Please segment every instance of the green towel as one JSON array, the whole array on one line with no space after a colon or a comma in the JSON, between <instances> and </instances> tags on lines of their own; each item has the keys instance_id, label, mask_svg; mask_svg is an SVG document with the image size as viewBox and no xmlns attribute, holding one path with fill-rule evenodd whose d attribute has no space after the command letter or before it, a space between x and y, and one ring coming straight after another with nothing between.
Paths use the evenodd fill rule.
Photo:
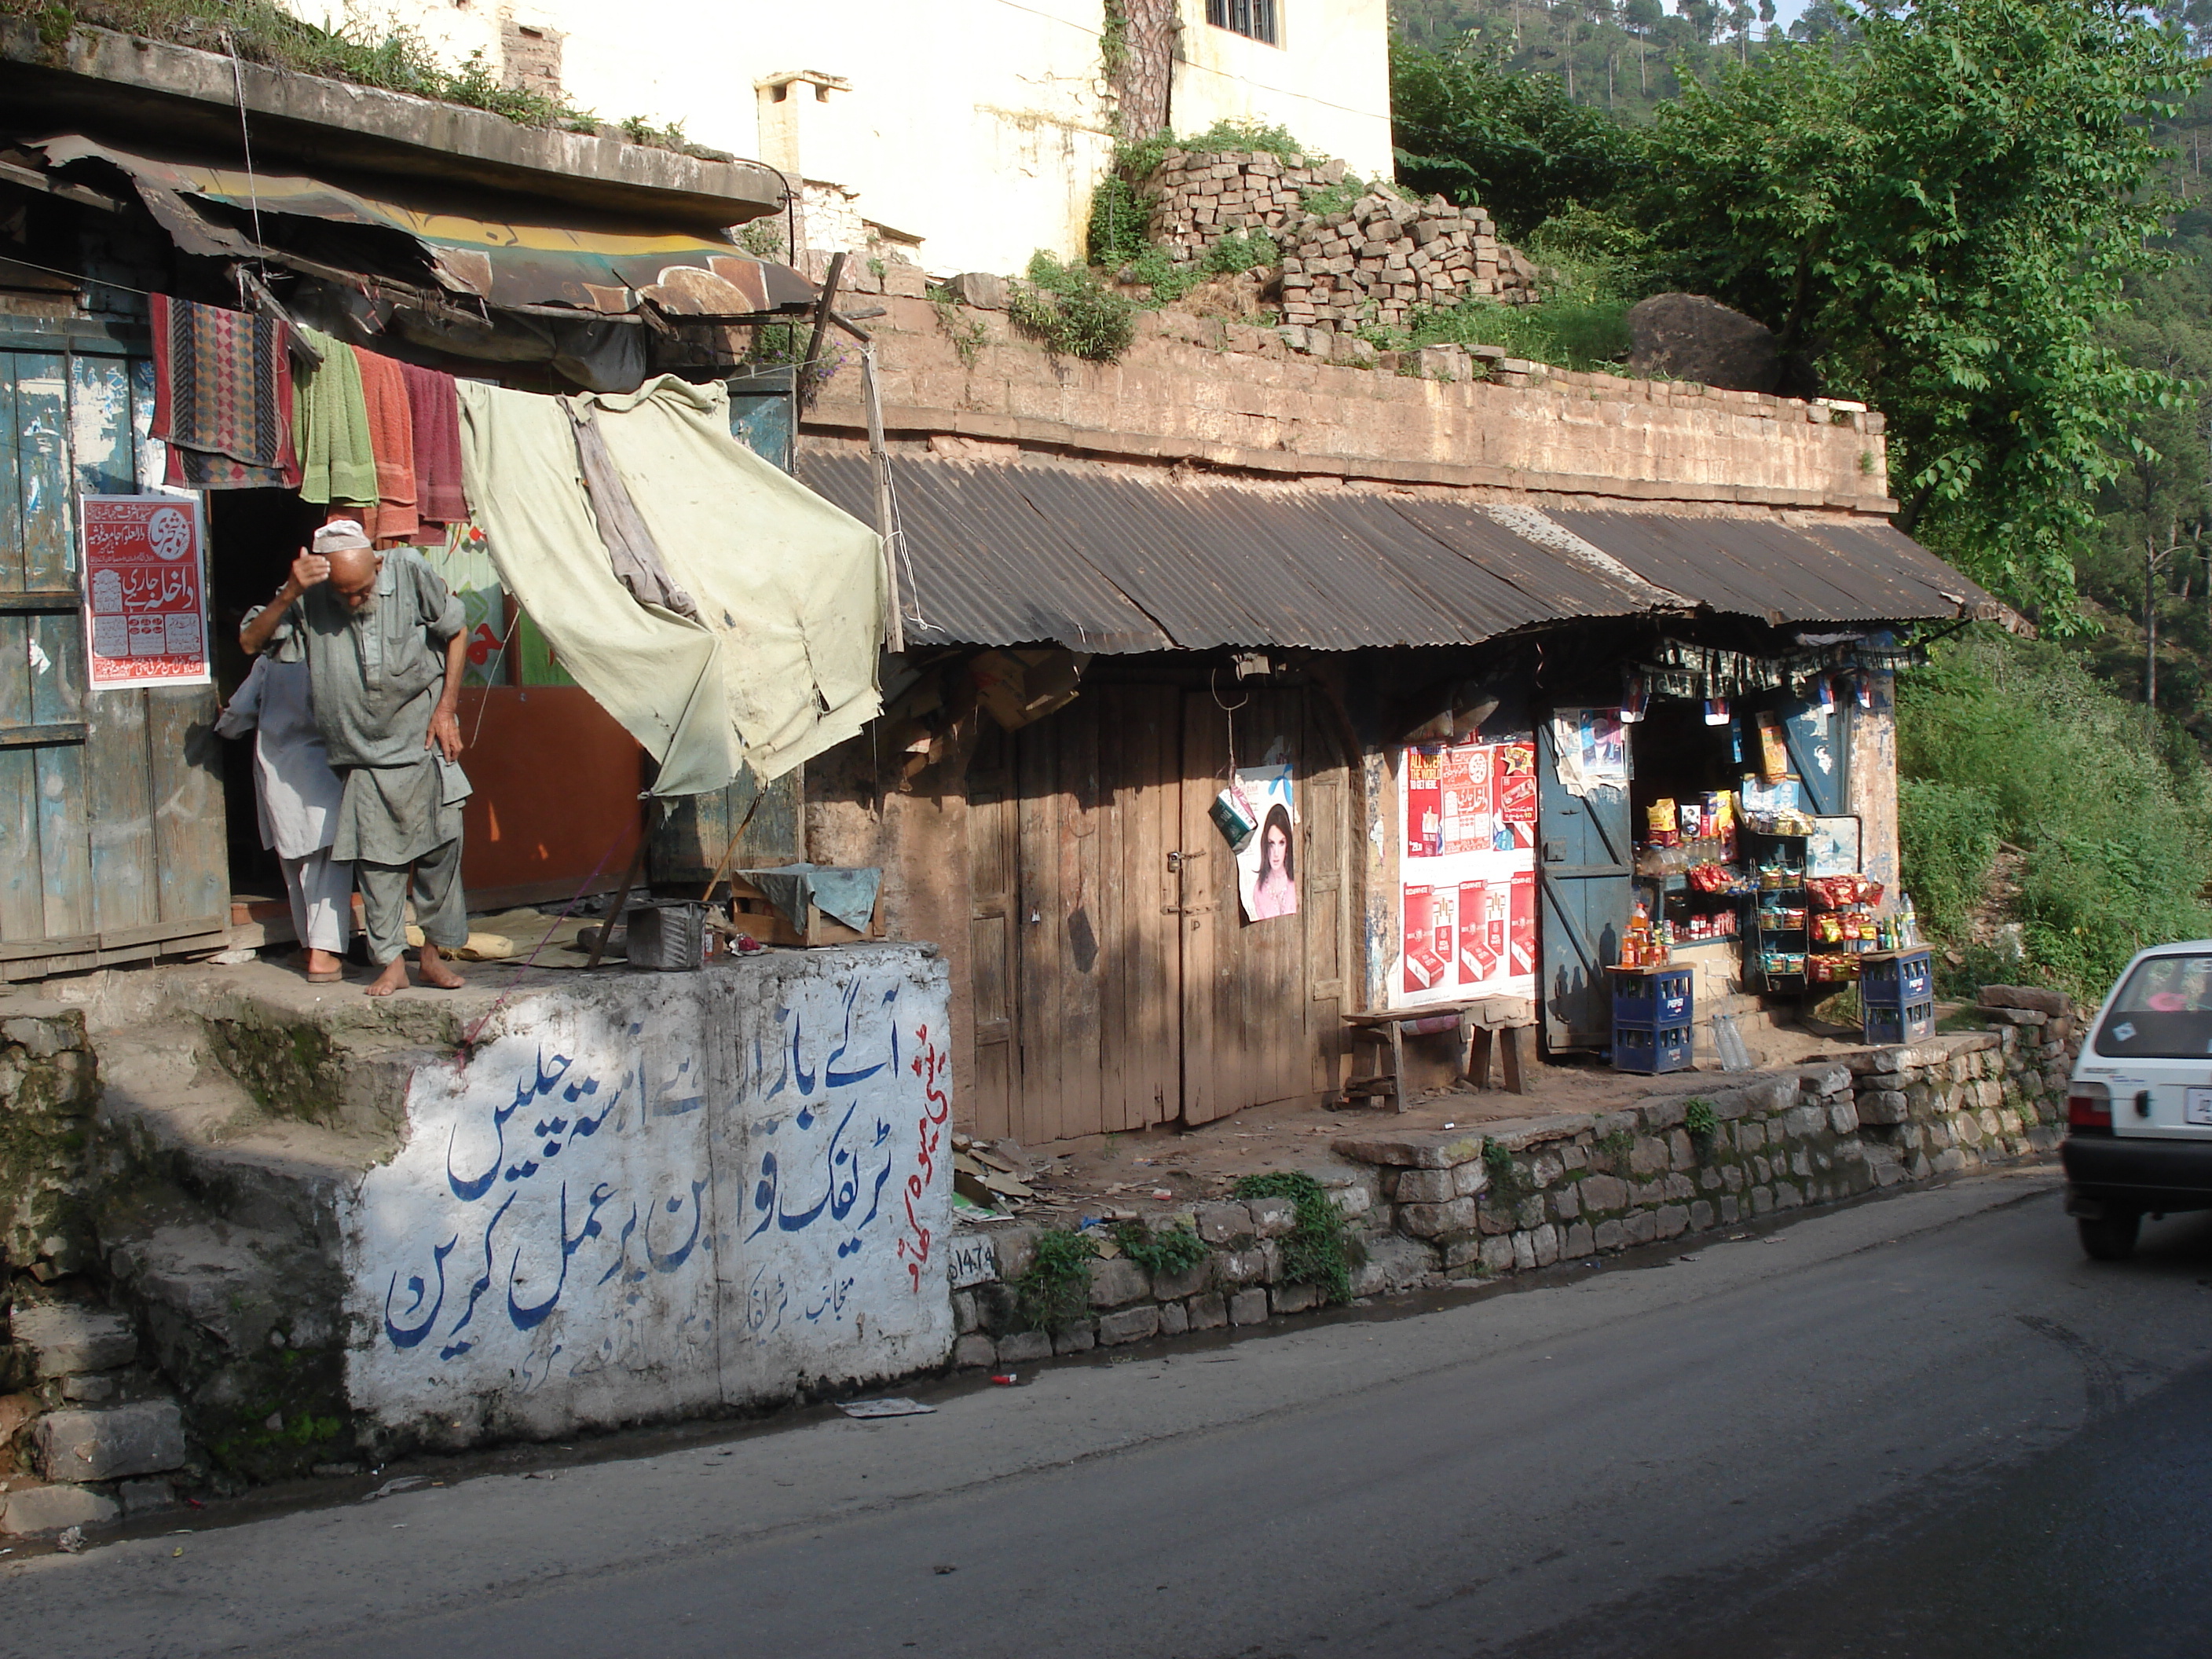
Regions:
<instances>
[{"instance_id":1,"label":"green towel","mask_svg":"<svg viewBox=\"0 0 2212 1659\"><path fill-rule=\"evenodd\" d=\"M299 334L323 355L320 366L298 374L295 389L295 423L302 476L299 494L308 502L373 503L380 498L368 411L357 358L348 346L328 336L302 326Z\"/></svg>"}]
</instances>

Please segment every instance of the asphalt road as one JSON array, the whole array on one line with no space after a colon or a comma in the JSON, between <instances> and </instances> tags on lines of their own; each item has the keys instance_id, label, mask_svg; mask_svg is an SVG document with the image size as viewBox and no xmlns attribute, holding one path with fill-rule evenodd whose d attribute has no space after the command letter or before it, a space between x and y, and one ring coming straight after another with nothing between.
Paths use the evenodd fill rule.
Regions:
<instances>
[{"instance_id":1,"label":"asphalt road","mask_svg":"<svg viewBox=\"0 0 2212 1659\"><path fill-rule=\"evenodd\" d=\"M1873 1656L2202 1656L2212 1651L2212 1219L2151 1224L2138 1261L2116 1269L2080 1258L2048 1171L1978 1180L1801 1218L1780 1231L1415 1314L1364 1310L1334 1323L1044 1369L1014 1389L940 1388L934 1415L864 1423L823 1415L657 1445L647 1455L452 1481L444 1486L0 1565L0 1653L10 1655L569 1656L1181 1656L1184 1659L1337 1659L1340 1656L1839 1659Z\"/></svg>"}]
</instances>

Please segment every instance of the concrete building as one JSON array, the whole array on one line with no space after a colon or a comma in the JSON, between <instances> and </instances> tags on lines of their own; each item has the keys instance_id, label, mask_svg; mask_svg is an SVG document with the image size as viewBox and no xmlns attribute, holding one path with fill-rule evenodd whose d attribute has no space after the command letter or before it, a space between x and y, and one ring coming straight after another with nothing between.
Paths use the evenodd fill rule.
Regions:
<instances>
[{"instance_id":1,"label":"concrete building","mask_svg":"<svg viewBox=\"0 0 2212 1659\"><path fill-rule=\"evenodd\" d=\"M449 0L285 0L303 18L365 36L404 27L455 64L478 54L509 84L559 95L605 120L680 125L687 140L765 162L806 185L806 241L817 249L858 248L864 221L919 240L918 261L933 272L1018 270L1038 248L1064 258L1080 252L1091 198L1113 153L1117 98L1103 53L1108 9L1098 0L952 0L925 9L875 0L860 5L752 7L676 0L617 7L594 0L533 0L512 7ZM1194 134L1224 118L1280 126L1367 178L1390 173L1386 8L1380 0L1170 0L1174 14L1166 125Z\"/></svg>"}]
</instances>

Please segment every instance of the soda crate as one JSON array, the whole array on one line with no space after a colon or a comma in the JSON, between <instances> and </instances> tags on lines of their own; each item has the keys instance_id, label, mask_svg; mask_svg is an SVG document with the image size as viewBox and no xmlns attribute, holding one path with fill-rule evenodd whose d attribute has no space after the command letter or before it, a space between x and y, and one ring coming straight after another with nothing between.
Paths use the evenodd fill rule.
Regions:
<instances>
[{"instance_id":1,"label":"soda crate","mask_svg":"<svg viewBox=\"0 0 2212 1659\"><path fill-rule=\"evenodd\" d=\"M1933 1036L1936 1025L1933 1001L1924 1001L1902 1006L1863 1002L1863 1039L1869 1044L1887 1044L1915 1042Z\"/></svg>"},{"instance_id":2,"label":"soda crate","mask_svg":"<svg viewBox=\"0 0 2212 1659\"><path fill-rule=\"evenodd\" d=\"M1644 974L1622 973L1614 977L1613 1018L1616 1024L1665 1025L1687 1022L1692 1018L1694 969L1684 966Z\"/></svg>"},{"instance_id":3,"label":"soda crate","mask_svg":"<svg viewBox=\"0 0 2212 1659\"><path fill-rule=\"evenodd\" d=\"M1862 1005L1894 1008L1910 1007L1933 1000L1932 951L1926 948L1898 952L1863 963L1859 983Z\"/></svg>"},{"instance_id":4,"label":"soda crate","mask_svg":"<svg viewBox=\"0 0 2212 1659\"><path fill-rule=\"evenodd\" d=\"M1615 1024L1613 1036L1613 1067L1618 1071L1655 1075L1688 1068L1692 1062L1692 1038L1691 1024L1686 1021L1674 1024Z\"/></svg>"}]
</instances>

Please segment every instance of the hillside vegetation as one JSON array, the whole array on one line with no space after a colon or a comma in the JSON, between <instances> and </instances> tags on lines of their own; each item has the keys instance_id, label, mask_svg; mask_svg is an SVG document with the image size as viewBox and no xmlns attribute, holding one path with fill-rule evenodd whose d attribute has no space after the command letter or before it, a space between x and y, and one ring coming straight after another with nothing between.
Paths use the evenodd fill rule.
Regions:
<instances>
[{"instance_id":1,"label":"hillside vegetation","mask_svg":"<svg viewBox=\"0 0 2212 1659\"><path fill-rule=\"evenodd\" d=\"M1669 289L1708 294L1762 320L1778 336L1788 392L1862 398L1887 413L1899 524L2036 621L2042 643L1973 629L1899 682L1905 882L1942 943L1954 987L1977 975L2041 979L2094 996L2142 943L2211 933L2212 808L2203 754L2212 738L2212 205L2203 176L2211 13L2200 7L2119 8L2094 0L1918 0L1911 5L1818 4L1787 33L1746 3L1582 0L1545 9L1504 0L1397 0L1393 111L1401 181L1481 202L1551 272L1546 300L1505 323L1455 315L1416 319L1416 335L1509 325L1522 354L1578 367L1625 362L1628 307Z\"/></svg>"}]
</instances>

